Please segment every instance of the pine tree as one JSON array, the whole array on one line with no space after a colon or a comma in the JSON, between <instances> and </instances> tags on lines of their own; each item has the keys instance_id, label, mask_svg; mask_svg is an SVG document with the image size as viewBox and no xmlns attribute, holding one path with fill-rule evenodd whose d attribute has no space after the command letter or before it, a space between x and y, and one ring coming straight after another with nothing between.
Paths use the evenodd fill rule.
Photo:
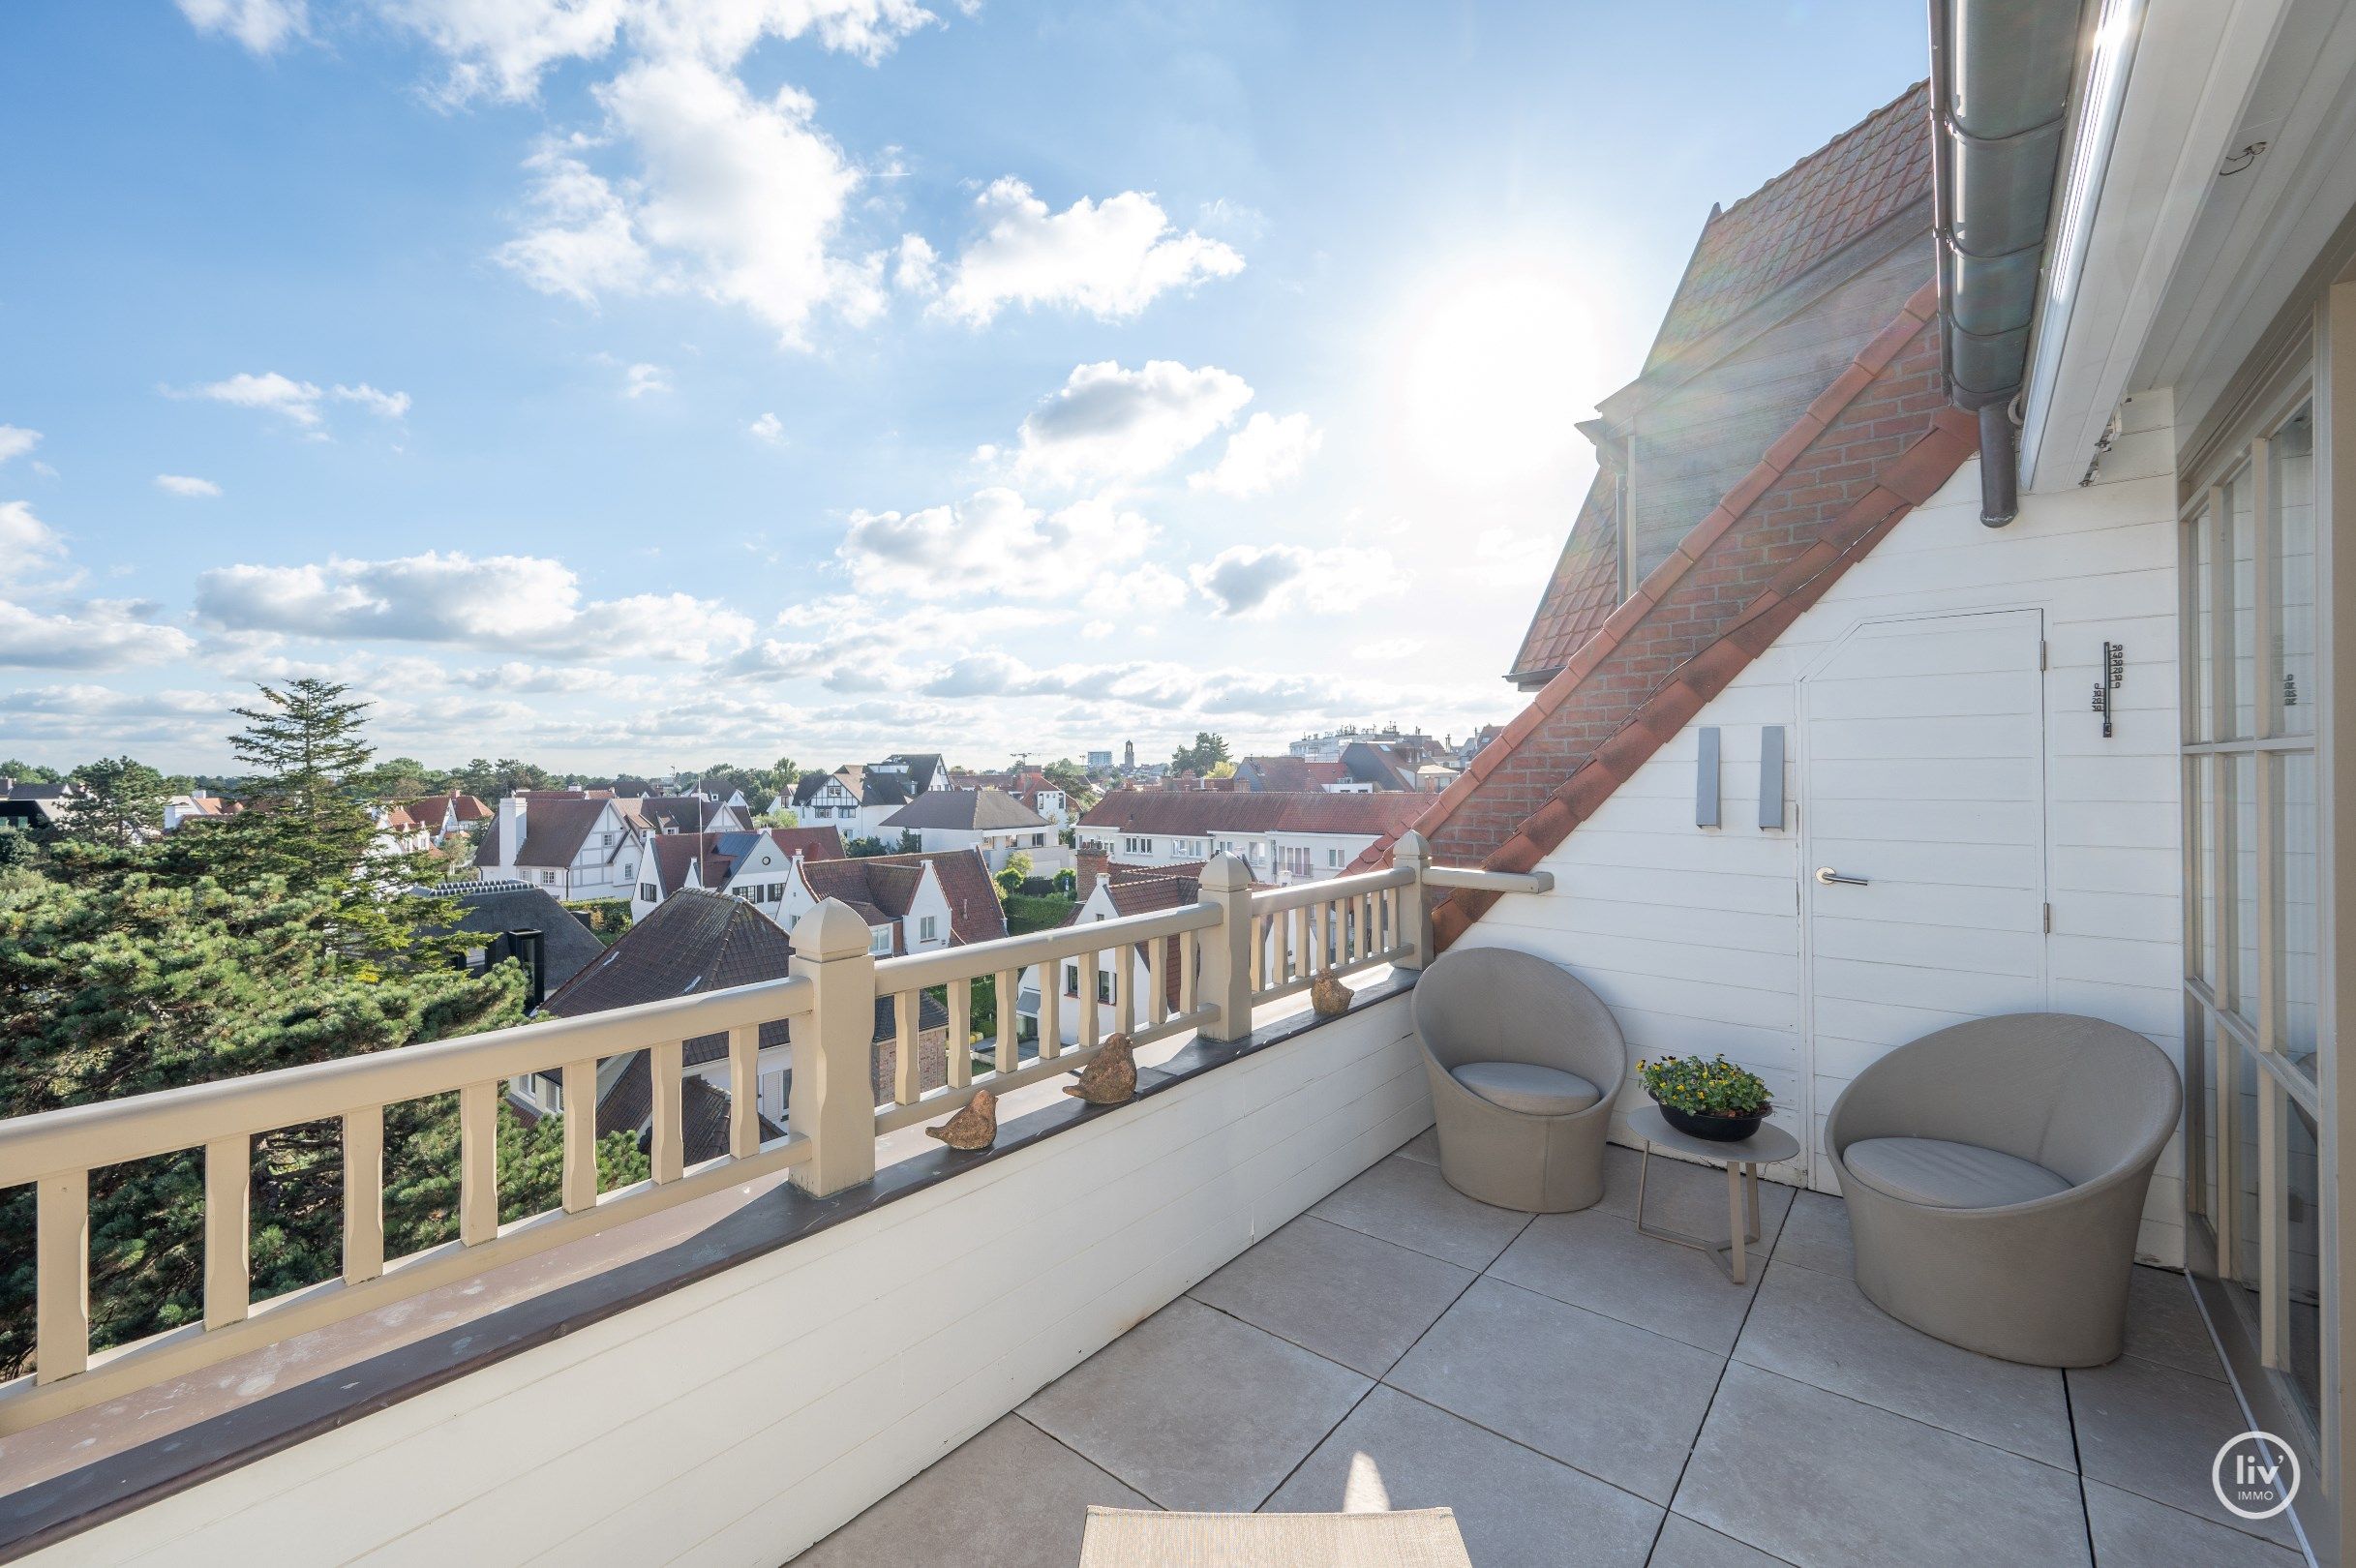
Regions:
<instances>
[{"instance_id":1,"label":"pine tree","mask_svg":"<svg viewBox=\"0 0 2356 1568\"><path fill-rule=\"evenodd\" d=\"M76 788L62 828L63 837L128 850L162 835L167 784L160 771L126 756L90 763L76 769L68 781Z\"/></svg>"},{"instance_id":2,"label":"pine tree","mask_svg":"<svg viewBox=\"0 0 2356 1568\"><path fill-rule=\"evenodd\" d=\"M276 881L291 893L325 899L319 931L336 952L373 964L438 964L447 958L452 942L429 934L454 928L459 914L451 900L415 896L410 888L441 881L447 868L431 852L400 852L378 835L367 788L373 752L360 729L368 704L347 698L344 684L305 677L281 689L261 685L262 706L234 709L248 726L229 738L232 752L256 772L249 785L248 810L190 840L203 870L233 886Z\"/></svg>"},{"instance_id":3,"label":"pine tree","mask_svg":"<svg viewBox=\"0 0 2356 1568\"><path fill-rule=\"evenodd\" d=\"M333 908L328 892L294 893L275 878L232 890L212 879L124 870L101 879L54 880L18 871L0 876L0 1115L14 1116L370 1052L517 1021L523 979L513 964L475 978L446 964L401 975L343 959L317 938ZM202 1164L200 1151L188 1151L92 1171L91 1291L95 1344L118 1344L201 1314ZM332 1277L340 1265L340 1127L331 1122L272 1131L255 1139L254 1274L257 1299ZM387 1187L414 1185L435 1161L448 1111L424 1101L388 1109ZM14 1251L0 1285L0 1371L21 1369L31 1351L33 1272L29 1250ZM404 1211L388 1215L388 1247L408 1251L447 1217ZM20 1188L0 1197L0 1234L31 1234L31 1191Z\"/></svg>"}]
</instances>

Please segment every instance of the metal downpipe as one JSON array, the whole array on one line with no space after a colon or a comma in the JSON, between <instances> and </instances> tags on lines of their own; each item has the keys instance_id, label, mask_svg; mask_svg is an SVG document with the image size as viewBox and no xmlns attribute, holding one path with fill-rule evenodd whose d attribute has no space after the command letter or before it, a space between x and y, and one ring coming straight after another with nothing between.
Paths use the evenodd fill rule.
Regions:
<instances>
[{"instance_id":1,"label":"metal downpipe","mask_svg":"<svg viewBox=\"0 0 2356 1568\"><path fill-rule=\"evenodd\" d=\"M2018 516L2017 433L2011 418L2009 402L1994 402L1981 405L1977 411L1982 501L1979 521L1987 528L2004 528Z\"/></svg>"}]
</instances>

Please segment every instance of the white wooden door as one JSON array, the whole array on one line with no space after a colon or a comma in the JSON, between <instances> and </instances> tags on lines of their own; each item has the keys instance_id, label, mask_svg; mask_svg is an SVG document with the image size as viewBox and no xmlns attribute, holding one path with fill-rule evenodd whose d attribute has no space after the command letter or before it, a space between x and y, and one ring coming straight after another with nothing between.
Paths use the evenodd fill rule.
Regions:
<instances>
[{"instance_id":1,"label":"white wooden door","mask_svg":"<svg viewBox=\"0 0 2356 1568\"><path fill-rule=\"evenodd\" d=\"M1803 1070L1818 1152L1824 1121L1844 1086L1879 1055L1948 1023L2046 1006L2044 740L2040 612L2019 610L1900 618L1862 624L1827 652L1800 681L1800 873L1807 986ZM1836 1190L1821 1152L1809 1163L1819 1189Z\"/></svg>"}]
</instances>

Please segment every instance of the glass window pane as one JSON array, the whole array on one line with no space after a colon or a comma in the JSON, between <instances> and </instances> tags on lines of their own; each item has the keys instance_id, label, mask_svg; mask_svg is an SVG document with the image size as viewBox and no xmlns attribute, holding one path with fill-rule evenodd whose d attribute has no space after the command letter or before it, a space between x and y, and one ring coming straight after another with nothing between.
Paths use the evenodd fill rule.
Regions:
<instances>
[{"instance_id":1,"label":"glass window pane","mask_svg":"<svg viewBox=\"0 0 2356 1568\"><path fill-rule=\"evenodd\" d=\"M2319 980L2316 760L2312 753L2286 753L2271 758L2269 769L2278 841L2273 847L2275 909L2273 962L2280 1004L2279 1050L2312 1082L2315 1076L2313 1058L2317 1047Z\"/></svg>"},{"instance_id":2,"label":"glass window pane","mask_svg":"<svg viewBox=\"0 0 2356 1568\"><path fill-rule=\"evenodd\" d=\"M2248 738L2255 735L2256 650L2254 645L2255 567L2254 487L2246 471L2227 488L2227 522L2230 531L2230 603L2225 610L2231 625L2224 652L2229 662L2231 739Z\"/></svg>"},{"instance_id":3,"label":"glass window pane","mask_svg":"<svg viewBox=\"0 0 2356 1568\"><path fill-rule=\"evenodd\" d=\"M2219 1214L2218 1116L2220 1101L2216 1070L2220 1050L2232 1050L2232 1043L2220 1037L2209 1020L2206 1009L2187 999L2187 1074L2196 1087L2188 1126L2189 1207L2192 1213L2214 1219Z\"/></svg>"},{"instance_id":4,"label":"glass window pane","mask_svg":"<svg viewBox=\"0 0 2356 1568\"><path fill-rule=\"evenodd\" d=\"M2286 1268L2287 1371L2311 1419L2320 1419L2320 1229L2317 1129L2305 1110L2279 1088L2270 1085L2268 1092L2282 1096L2285 1170Z\"/></svg>"},{"instance_id":5,"label":"glass window pane","mask_svg":"<svg viewBox=\"0 0 2356 1568\"><path fill-rule=\"evenodd\" d=\"M2212 836L2220 758L2210 755L2188 758L2188 788L2191 805L2188 826L2190 879L2193 913L2189 971L2206 983L2214 994L2221 990L2218 957L2218 920Z\"/></svg>"},{"instance_id":6,"label":"glass window pane","mask_svg":"<svg viewBox=\"0 0 2356 1568\"><path fill-rule=\"evenodd\" d=\"M2218 630L2212 563L2215 547L2215 509L2204 504L2187 531L2186 569L2191 574L2194 618L2192 701L2187 733L2195 740L2216 739L2215 698L2216 650Z\"/></svg>"},{"instance_id":7,"label":"glass window pane","mask_svg":"<svg viewBox=\"0 0 2356 1568\"><path fill-rule=\"evenodd\" d=\"M2265 1071L2249 1055L2220 1034L2220 1048L2235 1053L2234 1193L2235 1262L2232 1272L2243 1287L2235 1304L2245 1310L2251 1338L2256 1338L2260 1320L2257 1313L2261 1257L2258 1192L2259 1167L2259 1123L2258 1093L2270 1087Z\"/></svg>"},{"instance_id":8,"label":"glass window pane","mask_svg":"<svg viewBox=\"0 0 2356 1568\"><path fill-rule=\"evenodd\" d=\"M2233 960L2228 977L2232 1010L2254 1025L2257 1018L2256 910L2258 864L2255 757L2249 752L2220 758L2226 769L2232 879L2229 946Z\"/></svg>"},{"instance_id":9,"label":"glass window pane","mask_svg":"<svg viewBox=\"0 0 2356 1568\"><path fill-rule=\"evenodd\" d=\"M2269 453L2276 562L2269 587L2275 613L2267 695L2277 734L2312 734L2315 692L2315 517L2313 484L2313 439L2311 407L2302 407L2274 437Z\"/></svg>"}]
</instances>

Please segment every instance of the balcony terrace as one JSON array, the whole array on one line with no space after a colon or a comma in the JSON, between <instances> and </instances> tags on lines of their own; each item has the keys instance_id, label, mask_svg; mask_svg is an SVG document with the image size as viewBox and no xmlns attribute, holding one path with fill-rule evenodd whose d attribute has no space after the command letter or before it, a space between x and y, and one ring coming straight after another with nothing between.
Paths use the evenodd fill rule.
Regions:
<instances>
[{"instance_id":1,"label":"balcony terrace","mask_svg":"<svg viewBox=\"0 0 2356 1568\"><path fill-rule=\"evenodd\" d=\"M1637 1154L1611 1149L1606 1199L1590 1211L1535 1218L1477 1204L1444 1185L1429 1131L1336 1191L795 1560L799 1568L951 1561L1062 1568L1075 1562L1086 1506L1324 1512L1450 1507L1480 1568L1717 1568L1950 1563L1978 1568L2290 1568L2304 1560L2284 1521L2237 1521L2210 1493L2209 1459L2246 1425L2189 1284L2178 1273L2136 1268L2126 1355L2109 1366L2066 1372L2006 1363L1945 1344L1888 1318L1854 1286L1845 1205L1835 1196L1770 1187L1763 1206L1765 1267L1737 1287L1704 1253L1637 1233ZM1655 1161L1646 1221L1697 1231L1724 1222L1724 1186L1714 1170Z\"/></svg>"},{"instance_id":2,"label":"balcony terrace","mask_svg":"<svg viewBox=\"0 0 2356 1568\"><path fill-rule=\"evenodd\" d=\"M1407 996L1434 949L1427 896L1440 888L1546 901L1553 875L1440 868L1409 834L1390 869L1258 891L1231 857L1208 868L1195 905L878 962L856 917L828 905L803 920L789 980L29 1118L0 1126L0 1181L39 1181L41 1365L0 1393L3 1549L76 1561L240 1561L280 1530L309 1530L320 1560L601 1560L1071 1563L1087 1503L1227 1511L1452 1506L1478 1562L2295 1563L2287 1526L2234 1522L2208 1493L2208 1456L2245 1424L2183 1277L2139 1269L2128 1357L2066 1375L1946 1346L1884 1316L1851 1284L1840 1199L1769 1183L1750 1282L1734 1286L1706 1255L1636 1232L1633 1151L1612 1148L1601 1205L1541 1219L1475 1203L1442 1183ZM487 1102L502 1079L649 1048L677 1082L679 1040L728 1029L742 1106L762 1020L792 1019L799 1064L787 1137L763 1143L749 1115L725 1159L681 1165L679 1094L657 1095L651 1181L598 1194L587 1138L568 1142L564 1209L499 1225ZM881 1106L870 1094L874 1000L944 988L962 1018L975 978L1073 959L1115 971L1115 1021L1140 1041L1137 1101L1089 1108L1061 1094L1060 1078L1102 1050L1096 1009L1082 1009L1080 1042L1028 1057L1010 1034L928 1092L908 1071ZM207 1150L206 1322L92 1355L79 1195L94 1165L190 1145ZM264 1304L246 1290L247 1139L268 1127L330 1115L347 1128L345 1277ZM372 1134L388 1101L456 1089L467 1116L462 1239L405 1260L380 1255ZM1725 1214L1716 1172L1656 1160L1653 1221L1701 1232ZM955 1154L921 1134L987 1087L1001 1098L996 1146ZM1301 994L1327 973L1359 988L1346 1013L1305 1013Z\"/></svg>"}]
</instances>

